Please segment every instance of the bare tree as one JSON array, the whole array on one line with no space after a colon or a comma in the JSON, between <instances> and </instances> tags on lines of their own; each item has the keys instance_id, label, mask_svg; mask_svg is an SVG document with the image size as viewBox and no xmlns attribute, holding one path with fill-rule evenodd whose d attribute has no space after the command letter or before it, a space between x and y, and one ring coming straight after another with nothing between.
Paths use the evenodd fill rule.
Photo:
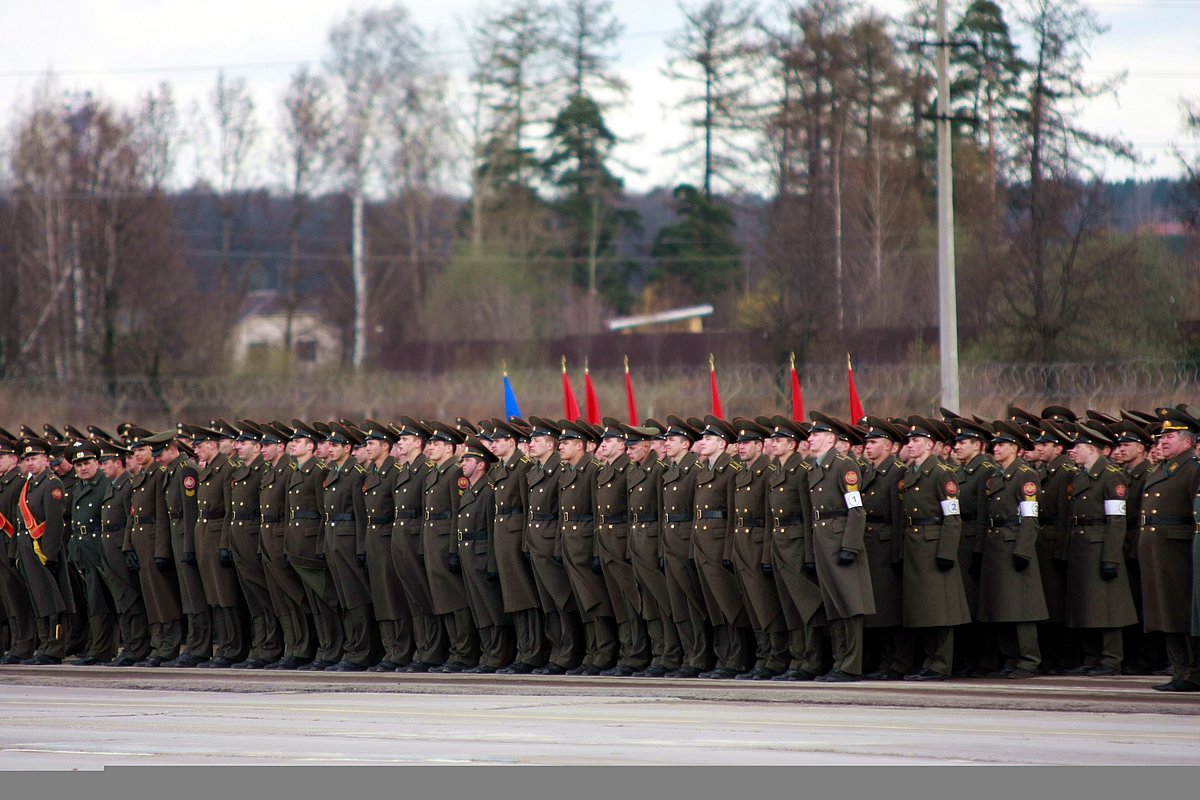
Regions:
<instances>
[{"instance_id":1,"label":"bare tree","mask_svg":"<svg viewBox=\"0 0 1200 800\"><path fill-rule=\"evenodd\" d=\"M241 302L250 278L245 272L235 276L232 258L238 196L244 188L253 150L259 134L259 128L255 116L255 105L244 77L228 78L223 71L218 73L216 84L209 96L212 127L205 132L210 146L209 158L216 175L221 225L220 260L218 276L218 290L221 301L236 311L236 304L229 301Z\"/></svg>"},{"instance_id":2,"label":"bare tree","mask_svg":"<svg viewBox=\"0 0 1200 800\"><path fill-rule=\"evenodd\" d=\"M144 93L140 101L135 136L149 186L154 191L162 191L174 171L177 149L183 137L183 130L181 126L172 86L163 81L155 90Z\"/></svg>"},{"instance_id":3,"label":"bare tree","mask_svg":"<svg viewBox=\"0 0 1200 800\"><path fill-rule=\"evenodd\" d=\"M282 102L283 141L280 160L291 195L291 203L286 229L289 252L284 284L286 317L284 342L289 364L292 347L294 317L299 305L299 284L301 276L301 252L300 231L307 215L311 192L316 188L327 166L327 158L333 123L324 79L303 67L293 74Z\"/></svg>"},{"instance_id":4,"label":"bare tree","mask_svg":"<svg viewBox=\"0 0 1200 800\"><path fill-rule=\"evenodd\" d=\"M334 85L338 161L346 176L346 188L352 199L352 280L354 288L354 326L352 362L357 369L365 361L370 310L370 293L363 234L364 195L369 181L377 170L379 153L386 128L383 124L384 113L389 103L405 101L406 88L419 70L424 60L420 31L402 4L349 12L329 33L330 57L327 66Z\"/></svg>"}]
</instances>

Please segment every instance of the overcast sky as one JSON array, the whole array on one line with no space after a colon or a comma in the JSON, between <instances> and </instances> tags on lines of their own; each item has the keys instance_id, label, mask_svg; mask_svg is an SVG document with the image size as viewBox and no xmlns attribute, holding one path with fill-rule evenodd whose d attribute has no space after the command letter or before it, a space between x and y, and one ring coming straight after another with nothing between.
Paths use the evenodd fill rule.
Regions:
<instances>
[{"instance_id":1,"label":"overcast sky","mask_svg":"<svg viewBox=\"0 0 1200 800\"><path fill-rule=\"evenodd\" d=\"M350 8L386 4L382 2L333 2L329 0L106 0L42 0L38 2L0 1L0 134L6 142L14 105L27 99L44 71L56 72L62 90L88 90L120 104L132 104L137 96L164 80L173 84L182 109L205 97L222 67L230 76L244 76L254 92L262 126L277 125L279 99L290 75L303 62L318 66L326 53L326 31ZM1183 139L1179 101L1184 96L1200 98L1200 0L1094 0L1090 4L1110 30L1093 42L1088 78L1104 79L1124 70L1129 74L1115 98L1098 101L1079 111L1084 122L1099 132L1120 135L1133 143L1144 160L1139 165L1107 167L1109 178L1175 175L1180 171L1171 146L1182 146L1192 158L1200 157L1196 141ZM675 0L615 0L614 9L624 27L618 67L633 88L624 107L610 112L612 125L618 134L635 140L621 151L621 161L640 171L625 171L626 185L635 191L697 178L695 170L662 153L681 139L670 104L678 93L661 73L667 57L666 39L681 25ZM487 4L474 0L408 0L407 5L431 46L452 69L462 71L467 62L461 30ZM899 16L907 6L905 0L869 0L869 4ZM1022 3L1004 3L1011 25ZM773 8L773 0L762 0L760 8ZM263 167L258 181L270 180Z\"/></svg>"}]
</instances>

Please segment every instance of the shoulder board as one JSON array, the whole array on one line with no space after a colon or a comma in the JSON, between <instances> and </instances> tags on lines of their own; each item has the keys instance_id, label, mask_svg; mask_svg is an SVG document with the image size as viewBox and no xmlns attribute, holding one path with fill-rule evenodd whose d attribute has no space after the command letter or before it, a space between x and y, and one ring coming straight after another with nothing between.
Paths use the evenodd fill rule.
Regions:
<instances>
[{"instance_id":1,"label":"shoulder board","mask_svg":"<svg viewBox=\"0 0 1200 800\"><path fill-rule=\"evenodd\" d=\"M1123 474L1123 470L1111 463L1105 466L1105 472Z\"/></svg>"},{"instance_id":2,"label":"shoulder board","mask_svg":"<svg viewBox=\"0 0 1200 800\"><path fill-rule=\"evenodd\" d=\"M288 466L294 471L299 469L298 465L296 462L292 461L288 462Z\"/></svg>"},{"instance_id":3,"label":"shoulder board","mask_svg":"<svg viewBox=\"0 0 1200 800\"><path fill-rule=\"evenodd\" d=\"M772 462L768 465L767 469L772 472L779 471L780 467L777 462Z\"/></svg>"},{"instance_id":4,"label":"shoulder board","mask_svg":"<svg viewBox=\"0 0 1200 800\"><path fill-rule=\"evenodd\" d=\"M519 463L533 464L533 460L526 455L522 454L519 460Z\"/></svg>"},{"instance_id":5,"label":"shoulder board","mask_svg":"<svg viewBox=\"0 0 1200 800\"><path fill-rule=\"evenodd\" d=\"M597 468L598 469L602 467L603 466L597 459L593 458L591 460L591 464Z\"/></svg>"},{"instance_id":6,"label":"shoulder board","mask_svg":"<svg viewBox=\"0 0 1200 800\"><path fill-rule=\"evenodd\" d=\"M319 460L314 460L314 463L317 468L323 469L327 469L327 465L323 462Z\"/></svg>"},{"instance_id":7,"label":"shoulder board","mask_svg":"<svg viewBox=\"0 0 1200 800\"><path fill-rule=\"evenodd\" d=\"M938 467L944 471L953 473L957 473L957 469L947 464L939 463Z\"/></svg>"},{"instance_id":8,"label":"shoulder board","mask_svg":"<svg viewBox=\"0 0 1200 800\"><path fill-rule=\"evenodd\" d=\"M1028 473L1033 473L1036 471L1026 464L1021 464L1018 468L1017 472Z\"/></svg>"},{"instance_id":9,"label":"shoulder board","mask_svg":"<svg viewBox=\"0 0 1200 800\"><path fill-rule=\"evenodd\" d=\"M354 467L360 474L364 474L367 472L362 465L356 462L355 462Z\"/></svg>"},{"instance_id":10,"label":"shoulder board","mask_svg":"<svg viewBox=\"0 0 1200 800\"><path fill-rule=\"evenodd\" d=\"M1079 472L1079 467L1072 462L1070 462L1063 465L1064 470L1068 472L1075 473Z\"/></svg>"},{"instance_id":11,"label":"shoulder board","mask_svg":"<svg viewBox=\"0 0 1200 800\"><path fill-rule=\"evenodd\" d=\"M167 470L166 466L160 464L159 466L158 464L158 469L160 472L165 474L168 470Z\"/></svg>"},{"instance_id":12,"label":"shoulder board","mask_svg":"<svg viewBox=\"0 0 1200 800\"><path fill-rule=\"evenodd\" d=\"M742 471L743 467L742 463L736 459L731 459L727 465L735 471Z\"/></svg>"},{"instance_id":13,"label":"shoulder board","mask_svg":"<svg viewBox=\"0 0 1200 800\"><path fill-rule=\"evenodd\" d=\"M431 469L435 468L435 463L430 460L426 460L424 464L425 467Z\"/></svg>"}]
</instances>

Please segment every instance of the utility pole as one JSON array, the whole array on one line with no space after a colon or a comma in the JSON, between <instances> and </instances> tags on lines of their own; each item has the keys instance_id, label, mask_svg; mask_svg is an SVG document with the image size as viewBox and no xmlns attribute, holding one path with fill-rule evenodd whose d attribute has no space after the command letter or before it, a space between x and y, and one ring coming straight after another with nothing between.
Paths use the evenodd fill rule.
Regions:
<instances>
[{"instance_id":1,"label":"utility pole","mask_svg":"<svg viewBox=\"0 0 1200 800\"><path fill-rule=\"evenodd\" d=\"M960 409L957 313L954 246L953 196L951 146L951 115L949 89L949 52L952 45L948 38L946 0L938 0L936 12L937 55L936 60L938 89L936 122L937 140L937 185L939 333L941 385L941 405L956 412Z\"/></svg>"}]
</instances>

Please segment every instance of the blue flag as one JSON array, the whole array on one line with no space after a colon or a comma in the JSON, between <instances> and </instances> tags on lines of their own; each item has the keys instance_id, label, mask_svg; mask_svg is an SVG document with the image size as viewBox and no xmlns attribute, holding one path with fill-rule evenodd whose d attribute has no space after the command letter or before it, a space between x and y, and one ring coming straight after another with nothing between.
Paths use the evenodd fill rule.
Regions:
<instances>
[{"instance_id":1,"label":"blue flag","mask_svg":"<svg viewBox=\"0 0 1200 800\"><path fill-rule=\"evenodd\" d=\"M510 381L506 371L503 376L503 384L505 399L505 418L510 419L513 417L521 417L522 415Z\"/></svg>"}]
</instances>

